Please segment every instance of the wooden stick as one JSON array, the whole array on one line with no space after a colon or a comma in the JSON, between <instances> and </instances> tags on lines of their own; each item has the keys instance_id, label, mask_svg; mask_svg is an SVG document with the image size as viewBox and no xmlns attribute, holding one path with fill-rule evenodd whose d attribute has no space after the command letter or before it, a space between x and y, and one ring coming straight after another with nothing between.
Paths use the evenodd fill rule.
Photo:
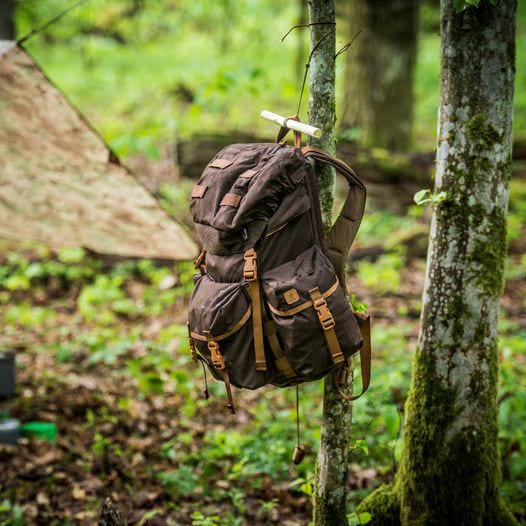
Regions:
<instances>
[{"instance_id":1,"label":"wooden stick","mask_svg":"<svg viewBox=\"0 0 526 526\"><path fill-rule=\"evenodd\" d=\"M266 110L263 110L260 115L265 119L275 123L282 127L285 127L295 131L297 131L316 138L320 138L322 135L322 130L313 126L287 118Z\"/></svg>"}]
</instances>

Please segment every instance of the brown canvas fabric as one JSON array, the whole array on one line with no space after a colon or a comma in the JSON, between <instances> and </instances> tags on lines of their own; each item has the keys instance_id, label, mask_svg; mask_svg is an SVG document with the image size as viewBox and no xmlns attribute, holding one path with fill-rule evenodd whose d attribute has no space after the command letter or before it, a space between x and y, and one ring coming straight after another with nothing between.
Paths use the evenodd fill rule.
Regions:
<instances>
[{"instance_id":1,"label":"brown canvas fabric","mask_svg":"<svg viewBox=\"0 0 526 526\"><path fill-rule=\"evenodd\" d=\"M350 247L363 215L366 189L348 166L315 148L302 149L281 144L264 143L260 144L234 144L223 149L207 166L192 192L191 211L204 252L198 264L201 272L196 278L188 315L191 343L216 378L244 388L255 389L267 384L287 386L317 379L337 369L362 347L363 340L357 319L348 304L344 291L344 267ZM349 192L341 213L328 236L324 236L312 159L332 164L349 182Z\"/></svg>"}]
</instances>

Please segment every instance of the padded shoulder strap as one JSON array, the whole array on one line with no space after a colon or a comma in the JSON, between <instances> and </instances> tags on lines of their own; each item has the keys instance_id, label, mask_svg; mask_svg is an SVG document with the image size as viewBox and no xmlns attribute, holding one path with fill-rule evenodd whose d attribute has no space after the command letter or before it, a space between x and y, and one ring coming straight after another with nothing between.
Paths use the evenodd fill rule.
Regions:
<instances>
[{"instance_id":1,"label":"padded shoulder strap","mask_svg":"<svg viewBox=\"0 0 526 526\"><path fill-rule=\"evenodd\" d=\"M345 283L345 265L348 255L364 214L366 195L366 188L352 169L344 162L329 155L319 148L308 146L301 149L306 158L312 158L331 165L349 182L349 190L340 214L334 223L327 237L327 245L331 259L340 283Z\"/></svg>"}]
</instances>

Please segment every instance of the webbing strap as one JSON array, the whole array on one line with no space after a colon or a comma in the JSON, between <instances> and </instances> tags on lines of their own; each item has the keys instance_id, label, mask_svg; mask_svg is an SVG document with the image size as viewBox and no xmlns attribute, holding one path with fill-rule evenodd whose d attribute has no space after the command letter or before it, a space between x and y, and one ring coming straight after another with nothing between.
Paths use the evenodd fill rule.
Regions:
<instances>
[{"instance_id":1,"label":"webbing strap","mask_svg":"<svg viewBox=\"0 0 526 526\"><path fill-rule=\"evenodd\" d=\"M363 340L363 344L360 350L360 363L362 382L362 387L361 392L357 395L349 395L343 390L347 387L349 370L349 364L344 365L338 372L337 385L339 392L343 398L349 401L354 401L363 395L367 390L370 384L371 372L371 327L370 316L359 313L354 313L358 319ZM348 362L351 362L351 357Z\"/></svg>"},{"instance_id":2,"label":"webbing strap","mask_svg":"<svg viewBox=\"0 0 526 526\"><path fill-rule=\"evenodd\" d=\"M309 294L312 300L314 308L318 316L319 322L323 330L324 336L331 355L332 360L336 364L343 363L345 359L343 354L334 328L336 323L325 299L320 292L319 288L317 287L309 290Z\"/></svg>"},{"instance_id":3,"label":"webbing strap","mask_svg":"<svg viewBox=\"0 0 526 526\"><path fill-rule=\"evenodd\" d=\"M277 331L275 323L272 320L265 323L264 329L267 339L274 355L276 367L288 378L292 378L296 376L296 374L289 361L286 357L283 352L277 336Z\"/></svg>"},{"instance_id":4,"label":"webbing strap","mask_svg":"<svg viewBox=\"0 0 526 526\"><path fill-rule=\"evenodd\" d=\"M349 252L361 222L364 213L366 196L366 188L351 168L344 162L329 155L319 148L308 146L301 149L305 157L314 159L331 165L342 175L346 178L349 184L349 190L340 214L334 223L327 237L327 245L331 260L341 284L345 283L345 266Z\"/></svg>"},{"instance_id":5,"label":"webbing strap","mask_svg":"<svg viewBox=\"0 0 526 526\"><path fill-rule=\"evenodd\" d=\"M264 346L263 332L262 309L260 286L257 269L257 253L252 247L244 253L244 260L243 277L248 283L248 293L250 297L252 305L252 314L253 332L255 355L256 371L266 371L266 362Z\"/></svg>"},{"instance_id":6,"label":"webbing strap","mask_svg":"<svg viewBox=\"0 0 526 526\"><path fill-rule=\"evenodd\" d=\"M229 410L230 410L232 414L235 414L235 410L232 393L230 381L228 372L226 368L221 370L221 372L225 385L227 396L228 401L227 406Z\"/></svg>"}]
</instances>

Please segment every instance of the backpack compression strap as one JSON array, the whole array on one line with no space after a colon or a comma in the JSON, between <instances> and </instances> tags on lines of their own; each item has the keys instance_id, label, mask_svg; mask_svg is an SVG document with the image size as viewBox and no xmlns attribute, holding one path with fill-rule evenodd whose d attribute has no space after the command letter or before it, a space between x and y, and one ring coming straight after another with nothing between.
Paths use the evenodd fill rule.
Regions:
<instances>
[{"instance_id":1,"label":"backpack compression strap","mask_svg":"<svg viewBox=\"0 0 526 526\"><path fill-rule=\"evenodd\" d=\"M340 283L345 283L345 266L351 246L354 240L364 214L366 191L365 187L352 169L344 162L329 155L319 148L308 146L300 149L306 158L311 158L331 165L349 182L349 190L340 214L333 225L327 237L327 248Z\"/></svg>"}]
</instances>

